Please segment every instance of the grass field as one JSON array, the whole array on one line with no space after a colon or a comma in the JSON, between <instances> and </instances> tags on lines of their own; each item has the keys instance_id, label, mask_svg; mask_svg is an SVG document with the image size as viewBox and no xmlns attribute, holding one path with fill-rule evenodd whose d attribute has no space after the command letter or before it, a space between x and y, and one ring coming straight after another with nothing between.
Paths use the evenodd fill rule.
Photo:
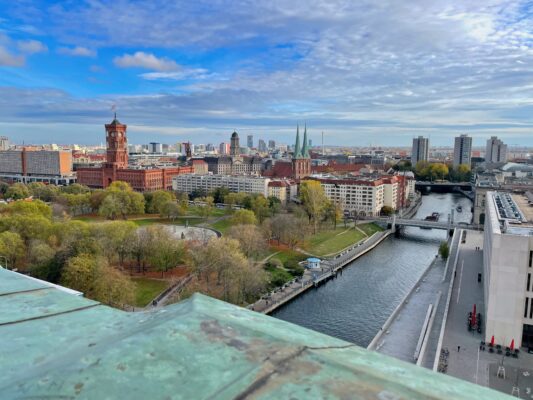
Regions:
<instances>
[{"instance_id":1,"label":"grass field","mask_svg":"<svg viewBox=\"0 0 533 400\"><path fill-rule=\"evenodd\" d=\"M343 227L337 227L337 230L328 230L322 231L310 237L304 247L306 251L318 256L323 256L338 252L351 245L365 238L364 234L358 230L351 229L347 229Z\"/></svg>"},{"instance_id":2,"label":"grass field","mask_svg":"<svg viewBox=\"0 0 533 400\"><path fill-rule=\"evenodd\" d=\"M231 220L228 218L224 219L222 219L210 225L210 227L222 233L225 233L232 225Z\"/></svg>"},{"instance_id":3,"label":"grass field","mask_svg":"<svg viewBox=\"0 0 533 400\"><path fill-rule=\"evenodd\" d=\"M365 232L368 236L372 236L375 232L378 232L383 231L383 228L382 228L378 225L374 223L365 223L367 224L358 225L356 226L360 229Z\"/></svg>"},{"instance_id":4,"label":"grass field","mask_svg":"<svg viewBox=\"0 0 533 400\"><path fill-rule=\"evenodd\" d=\"M147 278L132 278L132 280L136 285L135 298L135 302L134 306L139 307L143 307L147 305L158 295L166 289L170 285L167 281L151 279Z\"/></svg>"}]
</instances>

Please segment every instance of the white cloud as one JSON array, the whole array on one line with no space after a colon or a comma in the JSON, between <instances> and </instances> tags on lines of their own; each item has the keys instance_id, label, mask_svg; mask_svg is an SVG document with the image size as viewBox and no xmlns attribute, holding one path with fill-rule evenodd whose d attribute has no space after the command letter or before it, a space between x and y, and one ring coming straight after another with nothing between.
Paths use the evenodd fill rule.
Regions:
<instances>
[{"instance_id":1,"label":"white cloud","mask_svg":"<svg viewBox=\"0 0 533 400\"><path fill-rule=\"evenodd\" d=\"M199 68L197 69L187 69L183 68L179 71L169 72L153 72L140 74L140 77L147 80L173 80L178 81L188 79L204 79L210 76L207 70Z\"/></svg>"},{"instance_id":2,"label":"white cloud","mask_svg":"<svg viewBox=\"0 0 533 400\"><path fill-rule=\"evenodd\" d=\"M167 58L159 58L152 54L139 51L132 54L125 54L119 57L115 57L113 61L116 66L123 68L140 68L164 72L175 71L179 70L181 68L174 61Z\"/></svg>"},{"instance_id":3,"label":"white cloud","mask_svg":"<svg viewBox=\"0 0 533 400\"><path fill-rule=\"evenodd\" d=\"M96 55L96 51L88 48L86 47L78 46L74 46L76 47L61 47L56 50L60 54L83 57L95 57Z\"/></svg>"},{"instance_id":4,"label":"white cloud","mask_svg":"<svg viewBox=\"0 0 533 400\"><path fill-rule=\"evenodd\" d=\"M1 46L0 47L0 66L16 67L23 66L25 63L25 57L24 57L20 55L15 55L9 52L5 47Z\"/></svg>"},{"instance_id":5,"label":"white cloud","mask_svg":"<svg viewBox=\"0 0 533 400\"><path fill-rule=\"evenodd\" d=\"M47 46L41 42L36 40L23 40L17 42L17 46L20 52L27 54L33 54L38 53L47 52L48 50Z\"/></svg>"}]
</instances>

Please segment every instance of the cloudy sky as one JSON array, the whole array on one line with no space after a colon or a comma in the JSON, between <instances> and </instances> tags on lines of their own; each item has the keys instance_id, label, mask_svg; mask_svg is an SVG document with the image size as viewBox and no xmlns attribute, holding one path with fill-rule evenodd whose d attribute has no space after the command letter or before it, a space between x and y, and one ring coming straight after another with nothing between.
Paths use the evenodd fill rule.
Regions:
<instances>
[{"instance_id":1,"label":"cloudy sky","mask_svg":"<svg viewBox=\"0 0 533 400\"><path fill-rule=\"evenodd\" d=\"M323 130L328 144L359 146L376 145L409 145L413 135L430 136L433 145L451 145L453 136L462 132L474 135L474 145L482 145L488 136L497 135L510 144L533 144L533 3L524 1L475 0L423 1L294 0L266 1L243 0L147 1L47 1L0 0L0 134L9 136L14 142L99 143L104 140L103 125L112 118L111 107L116 104L119 119L128 125L130 143L160 141L168 143L190 140L195 143L228 141L232 130L282 142L292 142L296 123L306 121L312 138L317 143Z\"/></svg>"}]
</instances>

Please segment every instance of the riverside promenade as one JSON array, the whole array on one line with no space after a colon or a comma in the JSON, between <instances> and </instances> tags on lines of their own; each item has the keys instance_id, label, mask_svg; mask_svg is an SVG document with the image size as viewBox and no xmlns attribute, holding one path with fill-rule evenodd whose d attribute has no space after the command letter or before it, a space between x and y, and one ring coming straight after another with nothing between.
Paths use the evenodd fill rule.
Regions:
<instances>
[{"instance_id":1,"label":"riverside promenade","mask_svg":"<svg viewBox=\"0 0 533 400\"><path fill-rule=\"evenodd\" d=\"M381 232L377 232L367 239L352 246L334 257L322 260L320 269L306 269L303 276L264 296L261 299L246 308L266 314L269 314L275 310L311 288L319 286L320 284L341 274L344 267L356 259L377 246L392 233L389 229Z\"/></svg>"},{"instance_id":2,"label":"riverside promenade","mask_svg":"<svg viewBox=\"0 0 533 400\"><path fill-rule=\"evenodd\" d=\"M454 273L453 269L459 249L461 230L455 230L454 234L450 241L450 256L446 262L439 258L435 257L421 276L390 316L367 348L408 362L427 367L432 368L439 342L439 336L447 308L449 287Z\"/></svg>"}]
</instances>

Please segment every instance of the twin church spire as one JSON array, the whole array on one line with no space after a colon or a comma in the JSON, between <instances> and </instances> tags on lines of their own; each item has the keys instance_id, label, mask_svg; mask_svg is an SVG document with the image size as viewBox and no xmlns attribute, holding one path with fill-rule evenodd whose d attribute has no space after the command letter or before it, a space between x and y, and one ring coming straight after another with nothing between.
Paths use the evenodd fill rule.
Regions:
<instances>
[{"instance_id":1,"label":"twin church spire","mask_svg":"<svg viewBox=\"0 0 533 400\"><path fill-rule=\"evenodd\" d=\"M306 158L310 158L308 147L308 143L307 134L306 124L304 125L304 129L303 142L302 147L300 147L299 128L299 123L297 126L296 140L294 154L293 158L298 159Z\"/></svg>"}]
</instances>

